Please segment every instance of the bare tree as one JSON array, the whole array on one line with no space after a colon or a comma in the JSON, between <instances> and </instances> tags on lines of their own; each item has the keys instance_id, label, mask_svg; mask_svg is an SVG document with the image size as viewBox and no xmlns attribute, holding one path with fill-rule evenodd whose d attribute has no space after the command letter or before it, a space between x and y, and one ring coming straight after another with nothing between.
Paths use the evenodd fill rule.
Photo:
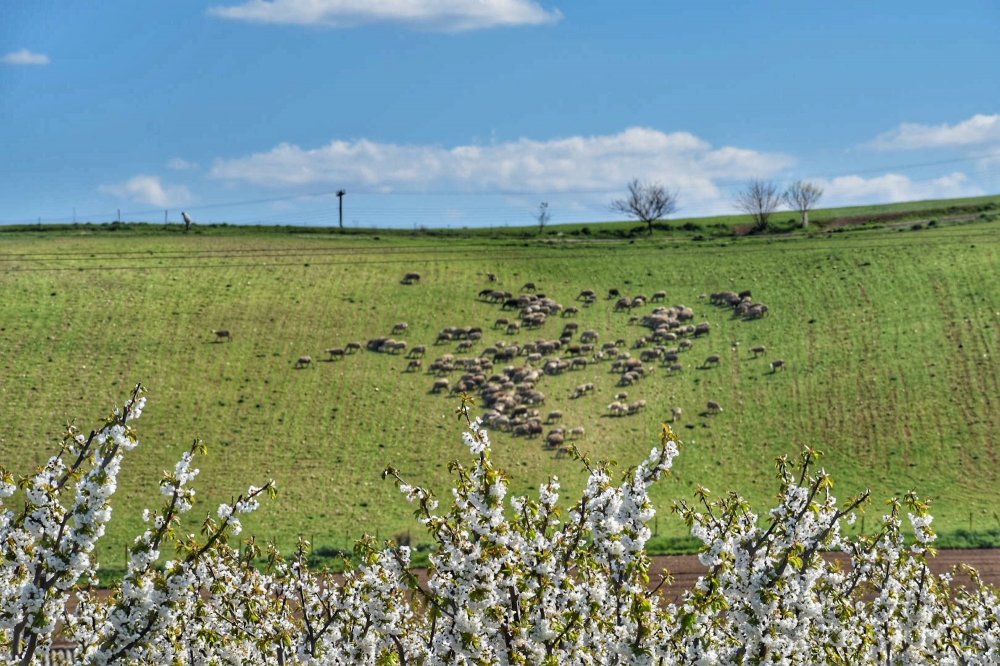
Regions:
<instances>
[{"instance_id":1,"label":"bare tree","mask_svg":"<svg viewBox=\"0 0 1000 666\"><path fill-rule=\"evenodd\" d=\"M668 191L664 186L658 183L643 183L636 179L627 184L629 193L627 198L614 200L611 204L612 211L623 213L647 224L649 234L652 235L653 223L677 210L677 193Z\"/></svg>"},{"instance_id":2,"label":"bare tree","mask_svg":"<svg viewBox=\"0 0 1000 666\"><path fill-rule=\"evenodd\" d=\"M746 184L745 188L736 194L735 207L754 218L754 231L763 231L768 228L769 218L782 202L782 197L778 192L777 186L772 181L763 181L759 179L753 179Z\"/></svg>"},{"instance_id":3,"label":"bare tree","mask_svg":"<svg viewBox=\"0 0 1000 666\"><path fill-rule=\"evenodd\" d=\"M539 225L539 234L542 234L545 226L551 218L551 214L549 210L549 203L544 201L539 204L537 211L533 215Z\"/></svg>"},{"instance_id":4,"label":"bare tree","mask_svg":"<svg viewBox=\"0 0 1000 666\"><path fill-rule=\"evenodd\" d=\"M801 217L801 224L802 228L808 227L808 213L815 205L821 197L823 193L823 189L815 184L799 180L788 187L782 197L789 206L800 213Z\"/></svg>"}]
</instances>

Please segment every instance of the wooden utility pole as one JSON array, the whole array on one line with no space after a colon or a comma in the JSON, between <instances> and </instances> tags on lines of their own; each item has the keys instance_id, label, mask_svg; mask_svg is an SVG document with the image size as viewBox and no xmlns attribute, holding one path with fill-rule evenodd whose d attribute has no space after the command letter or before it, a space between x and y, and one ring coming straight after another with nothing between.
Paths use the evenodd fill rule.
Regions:
<instances>
[{"instance_id":1,"label":"wooden utility pole","mask_svg":"<svg viewBox=\"0 0 1000 666\"><path fill-rule=\"evenodd\" d=\"M339 202L339 227L343 230L343 198L346 193L346 190L341 189L335 194L338 198Z\"/></svg>"}]
</instances>

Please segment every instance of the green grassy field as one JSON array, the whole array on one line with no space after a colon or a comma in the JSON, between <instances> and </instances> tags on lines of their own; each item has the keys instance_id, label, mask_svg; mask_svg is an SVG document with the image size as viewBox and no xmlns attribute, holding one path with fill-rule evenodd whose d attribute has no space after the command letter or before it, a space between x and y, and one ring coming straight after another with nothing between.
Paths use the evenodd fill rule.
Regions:
<instances>
[{"instance_id":1,"label":"green grassy field","mask_svg":"<svg viewBox=\"0 0 1000 666\"><path fill-rule=\"evenodd\" d=\"M996 220L858 230L848 233L693 240L698 232L616 240L569 233L541 238L307 233L228 228L189 235L151 230L100 233L85 229L0 234L0 462L22 475L51 454L68 420L88 429L139 381L148 387L149 405L139 425L143 443L126 461L104 554L112 567L139 528L142 508L158 505L157 478L196 437L208 443L192 523L251 484L276 478L280 495L247 521L247 529L290 550L299 534L325 549L345 548L365 531L384 538L409 531L415 542L424 540L409 506L379 474L390 463L410 479L448 495L448 461L465 456L453 397L428 394L434 377L407 371L403 357L362 351L337 362L322 361L324 348L389 334L395 321L409 322L408 343L429 345L426 364L455 345L432 345L444 326L482 326L486 333L476 352L496 340L558 339L563 319L512 337L491 329L500 307L476 299L479 290L493 286L516 292L527 280L566 306L587 287L602 296L575 321L601 333L601 342L647 334L602 297L612 286L627 294L668 291L668 303L686 303L713 328L684 358L685 371L672 377L662 370L627 391L650 406L638 415L610 419L605 408L619 388L607 362L540 381L548 409L564 411L563 425L587 428L579 449L629 465L639 461L657 441L659 425L677 404L686 414L676 429L685 442L673 475L654 488L660 544L686 533L668 508L672 499L690 496L698 483L718 492L738 490L764 511L774 493L773 458L808 445L822 449L840 496L872 488L871 524L882 514L881 500L913 489L931 498L939 532L1000 529L998 451L1000 383L1000 245ZM542 442L494 433L496 456L513 477L514 492L530 492L549 474L558 474L569 497L582 487L580 465L544 449ZM698 296L723 289L748 289L771 309L769 317L746 323ZM593 395L571 401L572 387L589 380L598 386ZM709 398L724 405L718 416L700 416ZM314 357L313 367L295 371L293 362L304 353ZM404 287L399 280L409 270L423 275L419 284ZM723 357L718 368L697 368L712 352ZM216 343L212 330L232 330L233 342ZM788 370L771 374L767 362L784 358ZM769 353L755 360L748 349L765 344ZM487 284L486 272L498 275L498 285Z\"/></svg>"}]
</instances>

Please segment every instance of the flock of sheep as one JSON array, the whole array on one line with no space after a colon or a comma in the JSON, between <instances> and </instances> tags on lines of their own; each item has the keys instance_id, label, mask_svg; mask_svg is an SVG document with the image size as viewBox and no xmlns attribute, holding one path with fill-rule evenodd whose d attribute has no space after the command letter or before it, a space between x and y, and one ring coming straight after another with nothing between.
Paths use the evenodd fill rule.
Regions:
<instances>
[{"instance_id":1,"label":"flock of sheep","mask_svg":"<svg viewBox=\"0 0 1000 666\"><path fill-rule=\"evenodd\" d=\"M396 322L387 335L324 350L332 362L363 350L405 357L407 373L424 372L433 377L430 394L475 394L486 410L482 417L487 425L516 437L539 438L559 457L571 451L571 441L585 436L584 426L563 426L561 410L541 411L548 398L539 388L546 377L603 367L615 375L617 388L635 387L659 371L669 375L684 372L697 338L710 336L712 328L708 321L696 322L694 309L682 304L666 305L667 291L623 296L618 289L610 289L605 299L616 313L628 313L630 323L648 330L630 343L623 338L603 341L597 330L581 330L575 319L581 308L592 308L600 299L593 289L580 290L573 304L564 305L540 292L536 284L527 281L516 294L491 287L479 291L476 299L500 309L489 333L501 338L490 344L483 343L485 331L479 326L450 326L440 329L432 345L411 345L399 338L410 333L408 322ZM700 296L716 306L733 308L733 316L752 321L768 315L768 306L753 302L750 291L714 293ZM608 417L628 417L646 409L645 399L629 400L626 391L620 389L606 409ZM515 339L526 332L552 328L551 320L561 321L559 337L536 337L528 341ZM707 370L721 365L722 356L712 353L689 365ZM596 392L592 381L576 385L568 399L577 400ZM719 415L724 409L718 400L708 400L701 416ZM455 345L424 366L429 347L436 349ZM314 359L305 354L296 360L295 369L309 368ZM409 286L420 282L419 273L406 273L400 283ZM672 406L669 419L675 424L683 418L682 407ZM216 341L233 340L229 330L216 330ZM771 373L786 367L783 359L770 360ZM750 349L754 359L766 355L766 347L756 346ZM486 274L490 283L498 282L495 274Z\"/></svg>"}]
</instances>

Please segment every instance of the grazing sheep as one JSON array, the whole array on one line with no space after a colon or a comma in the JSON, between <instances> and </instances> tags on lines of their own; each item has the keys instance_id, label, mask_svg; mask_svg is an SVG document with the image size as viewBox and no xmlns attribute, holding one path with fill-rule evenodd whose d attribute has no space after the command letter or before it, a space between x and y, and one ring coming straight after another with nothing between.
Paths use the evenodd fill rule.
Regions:
<instances>
[{"instance_id":1,"label":"grazing sheep","mask_svg":"<svg viewBox=\"0 0 1000 666\"><path fill-rule=\"evenodd\" d=\"M410 358L424 357L427 348L423 345L416 345L411 349L407 355Z\"/></svg>"},{"instance_id":2,"label":"grazing sheep","mask_svg":"<svg viewBox=\"0 0 1000 666\"><path fill-rule=\"evenodd\" d=\"M408 324L405 322L397 322L393 327L390 334L399 334L407 332L408 328Z\"/></svg>"},{"instance_id":3,"label":"grazing sheep","mask_svg":"<svg viewBox=\"0 0 1000 666\"><path fill-rule=\"evenodd\" d=\"M562 419L563 415L561 411L557 410L553 410L548 413L546 421L548 423L553 423Z\"/></svg>"},{"instance_id":4,"label":"grazing sheep","mask_svg":"<svg viewBox=\"0 0 1000 666\"><path fill-rule=\"evenodd\" d=\"M627 412L627 405L623 404L623 403L616 400L608 405L608 409L612 417L613 416L624 416Z\"/></svg>"},{"instance_id":5,"label":"grazing sheep","mask_svg":"<svg viewBox=\"0 0 1000 666\"><path fill-rule=\"evenodd\" d=\"M626 401L628 398L628 393L626 392L617 392L614 397L616 401Z\"/></svg>"},{"instance_id":6,"label":"grazing sheep","mask_svg":"<svg viewBox=\"0 0 1000 666\"><path fill-rule=\"evenodd\" d=\"M410 285L416 282L419 282L421 278L420 274L415 272L407 272L404 276L401 283L405 285Z\"/></svg>"},{"instance_id":7,"label":"grazing sheep","mask_svg":"<svg viewBox=\"0 0 1000 666\"><path fill-rule=\"evenodd\" d=\"M309 366L312 361L311 356L305 355L298 358L295 364L295 369L301 369Z\"/></svg>"},{"instance_id":8,"label":"grazing sheep","mask_svg":"<svg viewBox=\"0 0 1000 666\"><path fill-rule=\"evenodd\" d=\"M557 459L572 455L573 451L572 447L567 445L561 445L556 450L555 456Z\"/></svg>"},{"instance_id":9,"label":"grazing sheep","mask_svg":"<svg viewBox=\"0 0 1000 666\"><path fill-rule=\"evenodd\" d=\"M656 292L652 295L651 301L656 302L660 302L665 300L667 296L666 292L661 290Z\"/></svg>"},{"instance_id":10,"label":"grazing sheep","mask_svg":"<svg viewBox=\"0 0 1000 666\"><path fill-rule=\"evenodd\" d=\"M780 369L784 370L786 365L784 359L776 359L770 362L770 368L772 373L776 372L779 368Z\"/></svg>"},{"instance_id":11,"label":"grazing sheep","mask_svg":"<svg viewBox=\"0 0 1000 666\"><path fill-rule=\"evenodd\" d=\"M521 287L521 291L526 292L536 292L536 286L534 282L527 282Z\"/></svg>"},{"instance_id":12,"label":"grazing sheep","mask_svg":"<svg viewBox=\"0 0 1000 666\"><path fill-rule=\"evenodd\" d=\"M693 346L693 342L689 340L681 340L678 345L679 351L685 351L691 349Z\"/></svg>"},{"instance_id":13,"label":"grazing sheep","mask_svg":"<svg viewBox=\"0 0 1000 666\"><path fill-rule=\"evenodd\" d=\"M609 289L607 298L609 299L616 298L620 297L620 292L619 290L615 288L610 288L612 289Z\"/></svg>"},{"instance_id":14,"label":"grazing sheep","mask_svg":"<svg viewBox=\"0 0 1000 666\"><path fill-rule=\"evenodd\" d=\"M577 300L584 300L596 297L596 293L590 289L585 289L580 292L577 297Z\"/></svg>"},{"instance_id":15,"label":"grazing sheep","mask_svg":"<svg viewBox=\"0 0 1000 666\"><path fill-rule=\"evenodd\" d=\"M694 335L697 336L706 335L710 333L710 326L708 322L702 322L697 324L694 328Z\"/></svg>"},{"instance_id":16,"label":"grazing sheep","mask_svg":"<svg viewBox=\"0 0 1000 666\"><path fill-rule=\"evenodd\" d=\"M329 360L332 361L336 359L342 359L345 355L345 350L342 348L333 347L335 348L329 348L325 350L325 353L329 354Z\"/></svg>"},{"instance_id":17,"label":"grazing sheep","mask_svg":"<svg viewBox=\"0 0 1000 666\"><path fill-rule=\"evenodd\" d=\"M710 414L717 414L723 411L721 404L714 400L709 400L707 403L707 412Z\"/></svg>"},{"instance_id":18,"label":"grazing sheep","mask_svg":"<svg viewBox=\"0 0 1000 666\"><path fill-rule=\"evenodd\" d=\"M231 332L225 329L221 329L219 330L214 330L213 332L216 337L215 341L220 342L224 339L231 342L233 338Z\"/></svg>"},{"instance_id":19,"label":"grazing sheep","mask_svg":"<svg viewBox=\"0 0 1000 666\"><path fill-rule=\"evenodd\" d=\"M571 306L566 308L562 312L562 317L569 317L578 315L579 310L576 306Z\"/></svg>"},{"instance_id":20,"label":"grazing sheep","mask_svg":"<svg viewBox=\"0 0 1000 666\"><path fill-rule=\"evenodd\" d=\"M555 447L560 446L565 442L565 437L563 433L558 431L551 431L546 437L546 445L550 447Z\"/></svg>"},{"instance_id":21,"label":"grazing sheep","mask_svg":"<svg viewBox=\"0 0 1000 666\"><path fill-rule=\"evenodd\" d=\"M444 378L435 380L432 386L431 393L437 394L439 393L448 391L450 387L450 383L448 379Z\"/></svg>"},{"instance_id":22,"label":"grazing sheep","mask_svg":"<svg viewBox=\"0 0 1000 666\"><path fill-rule=\"evenodd\" d=\"M488 281L492 283L497 282L497 275L491 272L487 272L486 274Z\"/></svg>"},{"instance_id":23,"label":"grazing sheep","mask_svg":"<svg viewBox=\"0 0 1000 666\"><path fill-rule=\"evenodd\" d=\"M581 426L570 429L569 434L569 439L577 439L585 437L586 432L585 427Z\"/></svg>"},{"instance_id":24,"label":"grazing sheep","mask_svg":"<svg viewBox=\"0 0 1000 666\"><path fill-rule=\"evenodd\" d=\"M421 368L422 364L422 359L413 359L409 361L409 362L406 368L406 372L413 372L417 371Z\"/></svg>"},{"instance_id":25,"label":"grazing sheep","mask_svg":"<svg viewBox=\"0 0 1000 666\"><path fill-rule=\"evenodd\" d=\"M718 366L721 360L719 355L715 354L710 354L705 360L702 366L704 369L712 365Z\"/></svg>"},{"instance_id":26,"label":"grazing sheep","mask_svg":"<svg viewBox=\"0 0 1000 666\"><path fill-rule=\"evenodd\" d=\"M671 423L677 423L681 418L683 413L681 407L677 406L673 406L671 409Z\"/></svg>"},{"instance_id":27,"label":"grazing sheep","mask_svg":"<svg viewBox=\"0 0 1000 666\"><path fill-rule=\"evenodd\" d=\"M362 348L361 343L354 341L347 343L345 347L345 353L353 353L358 351Z\"/></svg>"},{"instance_id":28,"label":"grazing sheep","mask_svg":"<svg viewBox=\"0 0 1000 666\"><path fill-rule=\"evenodd\" d=\"M750 351L753 355L754 359L755 358L766 353L766 347L764 345L751 347Z\"/></svg>"},{"instance_id":29,"label":"grazing sheep","mask_svg":"<svg viewBox=\"0 0 1000 666\"><path fill-rule=\"evenodd\" d=\"M679 373L683 371L683 365L678 362L676 363L671 363L667 369L669 374L674 374Z\"/></svg>"}]
</instances>

